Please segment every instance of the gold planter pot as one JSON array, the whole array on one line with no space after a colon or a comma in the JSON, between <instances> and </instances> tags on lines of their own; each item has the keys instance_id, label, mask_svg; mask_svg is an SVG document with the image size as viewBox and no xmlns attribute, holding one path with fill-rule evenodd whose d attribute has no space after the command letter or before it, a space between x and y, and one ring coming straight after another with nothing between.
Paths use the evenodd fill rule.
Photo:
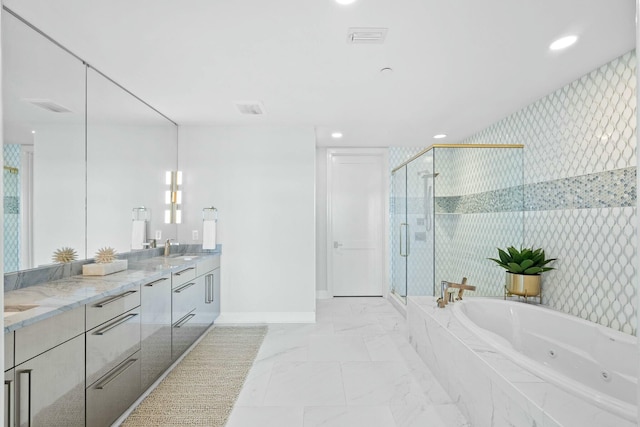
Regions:
<instances>
[{"instance_id":1,"label":"gold planter pot","mask_svg":"<svg viewBox=\"0 0 640 427\"><path fill-rule=\"evenodd\" d=\"M541 275L525 275L506 272L506 282L505 286L507 295L516 295L525 297L540 296L541 294Z\"/></svg>"}]
</instances>

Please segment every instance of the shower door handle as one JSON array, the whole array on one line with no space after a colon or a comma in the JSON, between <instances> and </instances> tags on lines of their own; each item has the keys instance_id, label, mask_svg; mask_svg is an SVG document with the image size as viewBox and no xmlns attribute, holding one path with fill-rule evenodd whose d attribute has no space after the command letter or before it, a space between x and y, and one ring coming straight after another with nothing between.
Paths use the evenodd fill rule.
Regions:
<instances>
[{"instance_id":1,"label":"shower door handle","mask_svg":"<svg viewBox=\"0 0 640 427\"><path fill-rule=\"evenodd\" d=\"M400 226L400 256L404 257L408 257L409 255L410 250L409 239L409 224L405 223L401 223ZM403 242L403 227L405 227L404 230L404 245ZM405 253L403 253L403 245L405 249Z\"/></svg>"}]
</instances>

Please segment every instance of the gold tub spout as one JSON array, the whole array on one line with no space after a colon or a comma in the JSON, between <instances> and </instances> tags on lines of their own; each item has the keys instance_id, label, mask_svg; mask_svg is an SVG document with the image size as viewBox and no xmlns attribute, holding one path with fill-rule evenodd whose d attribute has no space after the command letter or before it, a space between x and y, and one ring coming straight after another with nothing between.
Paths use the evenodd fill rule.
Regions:
<instances>
[{"instance_id":1,"label":"gold tub spout","mask_svg":"<svg viewBox=\"0 0 640 427\"><path fill-rule=\"evenodd\" d=\"M467 285L467 278L463 276L461 283L456 283L445 281L441 281L441 296L437 301L438 307L443 308L450 302L454 302L453 294L448 292L449 288L453 288L459 290L457 298L454 300L462 300L462 297L465 290L476 291L476 286L471 285Z\"/></svg>"}]
</instances>

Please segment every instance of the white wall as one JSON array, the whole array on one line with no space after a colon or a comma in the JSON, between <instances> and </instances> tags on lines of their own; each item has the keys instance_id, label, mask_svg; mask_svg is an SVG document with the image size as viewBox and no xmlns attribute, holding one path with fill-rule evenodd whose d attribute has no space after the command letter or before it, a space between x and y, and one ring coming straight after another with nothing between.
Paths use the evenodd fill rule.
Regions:
<instances>
[{"instance_id":1,"label":"white wall","mask_svg":"<svg viewBox=\"0 0 640 427\"><path fill-rule=\"evenodd\" d=\"M220 322L311 322L315 320L315 145L315 134L313 128L289 127L237 127L181 126L179 132L179 167L183 172L183 210L184 222L178 228L179 241L185 243L201 243L202 225L202 208L213 205L219 210L218 231L218 243L223 245L222 266L221 313ZM198 241L192 239L192 230L198 230Z\"/></svg>"},{"instance_id":2,"label":"white wall","mask_svg":"<svg viewBox=\"0 0 640 427\"><path fill-rule=\"evenodd\" d=\"M328 298L327 267L327 147L318 147L316 150L316 292L318 298Z\"/></svg>"}]
</instances>

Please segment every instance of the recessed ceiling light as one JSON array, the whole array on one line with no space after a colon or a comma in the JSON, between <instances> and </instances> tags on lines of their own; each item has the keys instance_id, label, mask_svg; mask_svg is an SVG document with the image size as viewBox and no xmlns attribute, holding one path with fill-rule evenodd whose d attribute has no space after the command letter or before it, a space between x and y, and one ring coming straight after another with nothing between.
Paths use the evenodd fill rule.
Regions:
<instances>
[{"instance_id":1,"label":"recessed ceiling light","mask_svg":"<svg viewBox=\"0 0 640 427\"><path fill-rule=\"evenodd\" d=\"M571 35L563 37L562 37L556 40L550 44L549 49L552 50L561 50L567 48L576 43L576 42L578 38L576 35Z\"/></svg>"},{"instance_id":2,"label":"recessed ceiling light","mask_svg":"<svg viewBox=\"0 0 640 427\"><path fill-rule=\"evenodd\" d=\"M393 73L393 69L389 67L385 67L379 70L382 74L386 74L389 75Z\"/></svg>"},{"instance_id":3,"label":"recessed ceiling light","mask_svg":"<svg viewBox=\"0 0 640 427\"><path fill-rule=\"evenodd\" d=\"M32 130L31 133L34 134L37 132L34 130Z\"/></svg>"},{"instance_id":4,"label":"recessed ceiling light","mask_svg":"<svg viewBox=\"0 0 640 427\"><path fill-rule=\"evenodd\" d=\"M331 132L331 137L335 139L338 139L343 137L343 134L340 132L333 132L332 134Z\"/></svg>"},{"instance_id":5,"label":"recessed ceiling light","mask_svg":"<svg viewBox=\"0 0 640 427\"><path fill-rule=\"evenodd\" d=\"M442 139L447 137L447 135L445 134L438 134L433 136L434 139Z\"/></svg>"},{"instance_id":6,"label":"recessed ceiling light","mask_svg":"<svg viewBox=\"0 0 640 427\"><path fill-rule=\"evenodd\" d=\"M343 5L348 5L353 3L357 0L335 0L336 2L337 3Z\"/></svg>"}]
</instances>

